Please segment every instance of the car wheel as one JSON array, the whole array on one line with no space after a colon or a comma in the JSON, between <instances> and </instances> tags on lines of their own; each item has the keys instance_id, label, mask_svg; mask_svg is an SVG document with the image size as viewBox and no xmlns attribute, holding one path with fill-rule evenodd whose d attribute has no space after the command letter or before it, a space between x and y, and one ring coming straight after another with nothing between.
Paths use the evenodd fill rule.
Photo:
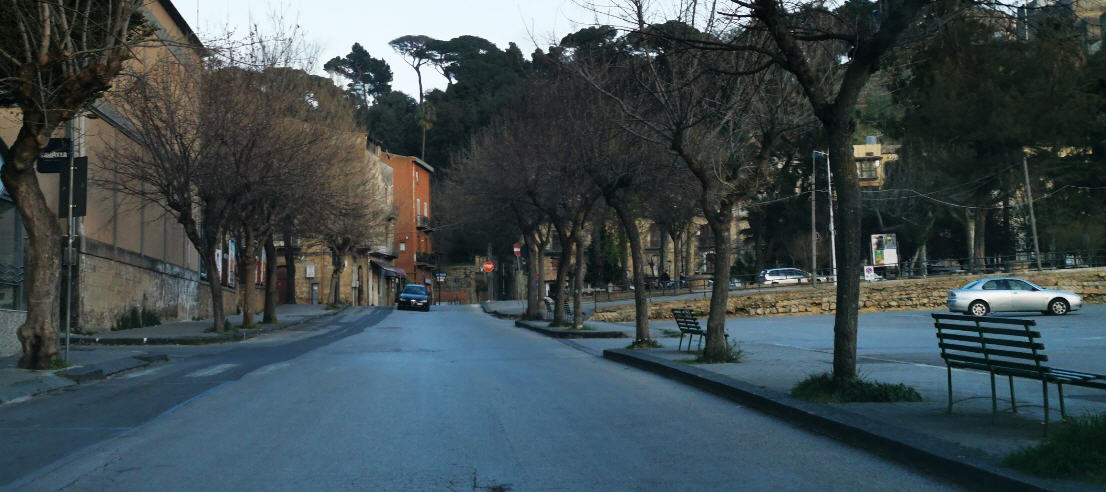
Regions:
<instances>
[{"instance_id":1,"label":"car wheel","mask_svg":"<svg viewBox=\"0 0 1106 492\"><path fill-rule=\"evenodd\" d=\"M987 315L990 311L989 306L985 302L977 300L972 302L969 306L969 314L976 316L983 316Z\"/></svg>"},{"instance_id":2,"label":"car wheel","mask_svg":"<svg viewBox=\"0 0 1106 492\"><path fill-rule=\"evenodd\" d=\"M1066 314L1069 310L1069 305L1065 300L1061 299L1055 299L1050 301L1048 305L1048 314L1053 315L1062 315Z\"/></svg>"}]
</instances>

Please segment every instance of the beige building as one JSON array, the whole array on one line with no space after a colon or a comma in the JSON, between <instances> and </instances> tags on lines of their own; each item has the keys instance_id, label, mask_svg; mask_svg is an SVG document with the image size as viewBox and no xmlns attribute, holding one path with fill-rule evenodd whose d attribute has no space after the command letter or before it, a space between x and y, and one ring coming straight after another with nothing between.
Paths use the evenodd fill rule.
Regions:
<instances>
[{"instance_id":1,"label":"beige building","mask_svg":"<svg viewBox=\"0 0 1106 492\"><path fill-rule=\"evenodd\" d=\"M162 320L190 319L210 315L210 295L206 278L202 278L200 257L185 236L182 227L156 203L142 201L115 191L110 184L112 175L100 159L126 137L127 118L105 102L99 101L54 137L72 139L75 157L88 157L87 215L76 219L75 235L76 259L74 263L73 327L77 332L97 332L109 330L123 313L133 307L155 312ZM22 264L22 225L8 195L4 192L0 198L0 292L0 338L0 351L11 349L5 343L15 339L14 329L25 316L21 282ZM155 28L156 37L168 43L148 43L135 49L135 58L129 61L123 72L138 72L167 56L186 62L199 61L199 51L186 47L196 40L194 33L169 0L146 2L141 10ZM14 141L21 124L19 109L1 109L0 114L0 139L5 145ZM40 173L38 177L47 203L56 211L58 206L59 173ZM224 304L231 313L237 308L231 275L225 275ZM234 268L230 243L222 251L225 258L219 269ZM63 231L67 229L66 220L59 218Z\"/></svg>"},{"instance_id":2,"label":"beige building","mask_svg":"<svg viewBox=\"0 0 1106 492\"><path fill-rule=\"evenodd\" d=\"M864 188L881 188L885 182L887 165L898 159L897 153L898 145L882 145L876 136L868 136L864 145L853 145L854 158L857 168L860 186Z\"/></svg>"},{"instance_id":3,"label":"beige building","mask_svg":"<svg viewBox=\"0 0 1106 492\"><path fill-rule=\"evenodd\" d=\"M340 275L338 296L341 303L364 306L388 306L394 304L395 293L406 280L406 273L395 265L397 254L392 246L395 234L395 221L396 213L393 208L388 224L380 231L367 231L352 253L342 258L343 269ZM332 284L335 269L331 252L323 245L312 240L301 241L297 240L294 244L278 244L278 291L282 294L281 303L316 304L327 304L333 299ZM393 169L382 157L382 153L377 142L367 139L360 155L366 174L379 181L377 186L369 188L385 193L383 197L366 197L366 201L378 201L384 204L393 204L395 189L393 178ZM285 295L289 272L285 264L284 248L293 247L295 300L288 300Z\"/></svg>"}]
</instances>

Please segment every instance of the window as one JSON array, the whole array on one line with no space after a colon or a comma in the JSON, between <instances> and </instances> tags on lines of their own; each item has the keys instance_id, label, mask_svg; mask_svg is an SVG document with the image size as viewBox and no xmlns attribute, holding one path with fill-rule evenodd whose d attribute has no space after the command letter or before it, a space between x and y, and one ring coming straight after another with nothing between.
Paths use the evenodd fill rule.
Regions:
<instances>
[{"instance_id":1,"label":"window","mask_svg":"<svg viewBox=\"0 0 1106 492\"><path fill-rule=\"evenodd\" d=\"M878 161L863 161L860 163L859 176L860 179L878 179Z\"/></svg>"},{"instance_id":2,"label":"window","mask_svg":"<svg viewBox=\"0 0 1106 492\"><path fill-rule=\"evenodd\" d=\"M404 252L406 248L405 247L405 243L401 242L400 244L399 242L399 250L400 252Z\"/></svg>"},{"instance_id":3,"label":"window","mask_svg":"<svg viewBox=\"0 0 1106 492\"><path fill-rule=\"evenodd\" d=\"M997 280L993 280L985 283L982 288L984 290L1005 290L1004 282Z\"/></svg>"},{"instance_id":4,"label":"window","mask_svg":"<svg viewBox=\"0 0 1106 492\"><path fill-rule=\"evenodd\" d=\"M420 210L422 207L421 199L416 198L416 206L415 211L417 216L418 215Z\"/></svg>"},{"instance_id":5,"label":"window","mask_svg":"<svg viewBox=\"0 0 1106 492\"><path fill-rule=\"evenodd\" d=\"M428 208L428 202L424 202L423 205L423 215L429 217Z\"/></svg>"},{"instance_id":6,"label":"window","mask_svg":"<svg viewBox=\"0 0 1106 492\"><path fill-rule=\"evenodd\" d=\"M305 267L305 277L308 278L314 278L315 276L315 265L313 264L306 264Z\"/></svg>"}]
</instances>

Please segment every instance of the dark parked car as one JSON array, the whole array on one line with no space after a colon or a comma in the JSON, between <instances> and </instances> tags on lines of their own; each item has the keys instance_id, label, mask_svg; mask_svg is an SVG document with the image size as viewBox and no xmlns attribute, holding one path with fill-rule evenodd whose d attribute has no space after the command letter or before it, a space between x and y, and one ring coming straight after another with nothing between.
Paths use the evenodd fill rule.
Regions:
<instances>
[{"instance_id":1,"label":"dark parked car","mask_svg":"<svg viewBox=\"0 0 1106 492\"><path fill-rule=\"evenodd\" d=\"M397 304L397 309L417 309L425 311L430 311L431 298L426 286L415 284L406 285L400 294Z\"/></svg>"}]
</instances>

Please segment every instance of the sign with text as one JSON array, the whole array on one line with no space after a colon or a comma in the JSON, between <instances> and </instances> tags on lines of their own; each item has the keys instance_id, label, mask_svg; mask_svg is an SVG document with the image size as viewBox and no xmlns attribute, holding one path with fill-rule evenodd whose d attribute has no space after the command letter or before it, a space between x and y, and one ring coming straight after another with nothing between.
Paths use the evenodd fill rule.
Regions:
<instances>
[{"instance_id":1,"label":"sign with text","mask_svg":"<svg viewBox=\"0 0 1106 492\"><path fill-rule=\"evenodd\" d=\"M36 170L40 173L60 173L69 159L69 153L71 149L71 140L67 138L51 138L49 142L36 161Z\"/></svg>"}]
</instances>

